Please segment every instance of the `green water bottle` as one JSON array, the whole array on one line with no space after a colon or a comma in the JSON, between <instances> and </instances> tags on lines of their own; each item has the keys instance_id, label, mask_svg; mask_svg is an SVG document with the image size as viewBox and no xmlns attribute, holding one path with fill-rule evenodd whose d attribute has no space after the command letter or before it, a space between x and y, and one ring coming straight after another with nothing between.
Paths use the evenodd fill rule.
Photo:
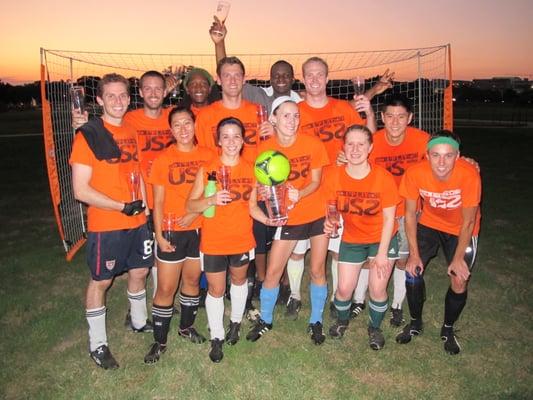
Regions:
<instances>
[{"instance_id":1,"label":"green water bottle","mask_svg":"<svg viewBox=\"0 0 533 400\"><path fill-rule=\"evenodd\" d=\"M217 172L213 171L207 174L207 180L208 178L207 184L204 190L204 195L206 198L211 196L215 194L217 190L216 185L216 173ZM209 218L211 218L215 216L215 206L213 205L205 209L203 213L204 217Z\"/></svg>"}]
</instances>

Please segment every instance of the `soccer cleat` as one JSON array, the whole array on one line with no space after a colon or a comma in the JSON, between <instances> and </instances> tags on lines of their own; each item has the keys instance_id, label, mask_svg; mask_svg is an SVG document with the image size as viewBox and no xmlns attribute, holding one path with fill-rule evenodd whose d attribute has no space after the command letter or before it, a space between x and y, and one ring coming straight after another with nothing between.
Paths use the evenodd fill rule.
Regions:
<instances>
[{"instance_id":1,"label":"soccer cleat","mask_svg":"<svg viewBox=\"0 0 533 400\"><path fill-rule=\"evenodd\" d=\"M107 345L101 345L94 351L90 352L90 356L96 364L100 367L104 369L115 369L119 368L119 365L111 353Z\"/></svg>"},{"instance_id":2,"label":"soccer cleat","mask_svg":"<svg viewBox=\"0 0 533 400\"><path fill-rule=\"evenodd\" d=\"M406 325L405 325L401 332L396 336L396 342L400 344L406 344L410 342L413 336L417 336L421 334L423 331L423 325L421 324L418 326L414 325L412 322Z\"/></svg>"},{"instance_id":3,"label":"soccer cleat","mask_svg":"<svg viewBox=\"0 0 533 400\"><path fill-rule=\"evenodd\" d=\"M383 348L385 343L385 340L381 329L370 326L368 327L369 345L373 350L379 350Z\"/></svg>"},{"instance_id":4,"label":"soccer cleat","mask_svg":"<svg viewBox=\"0 0 533 400\"><path fill-rule=\"evenodd\" d=\"M246 309L245 311L246 319L250 321L251 322L255 322L261 317L260 312L252 303L251 307Z\"/></svg>"},{"instance_id":5,"label":"soccer cleat","mask_svg":"<svg viewBox=\"0 0 533 400\"><path fill-rule=\"evenodd\" d=\"M209 358L210 358L212 362L218 363L222 360L223 356L224 355L222 350L224 341L219 339L215 339L211 340L211 349L209 353Z\"/></svg>"},{"instance_id":6,"label":"soccer cleat","mask_svg":"<svg viewBox=\"0 0 533 400\"><path fill-rule=\"evenodd\" d=\"M405 321L403 318L403 313L402 309L398 308L392 308L391 310L390 326L400 327Z\"/></svg>"},{"instance_id":7,"label":"soccer cleat","mask_svg":"<svg viewBox=\"0 0 533 400\"><path fill-rule=\"evenodd\" d=\"M239 341L240 337L240 330L241 324L237 322L234 322L230 321L230 324L227 332L225 338L226 343L229 345L234 345Z\"/></svg>"},{"instance_id":8,"label":"soccer cleat","mask_svg":"<svg viewBox=\"0 0 533 400\"><path fill-rule=\"evenodd\" d=\"M278 296L276 304L287 304L290 298L291 290L289 285L285 285L281 284L280 287Z\"/></svg>"},{"instance_id":9,"label":"soccer cleat","mask_svg":"<svg viewBox=\"0 0 533 400\"><path fill-rule=\"evenodd\" d=\"M179 328L178 333L181 337L189 340L193 343L198 344L204 343L206 340L206 338L196 331L194 327L190 327L185 329L180 329Z\"/></svg>"},{"instance_id":10,"label":"soccer cleat","mask_svg":"<svg viewBox=\"0 0 533 400\"><path fill-rule=\"evenodd\" d=\"M321 322L314 322L316 323L309 324L308 327L308 333L310 333L311 340L312 340L314 344L319 345L320 345L324 342L326 337L323 333L323 327Z\"/></svg>"},{"instance_id":11,"label":"soccer cleat","mask_svg":"<svg viewBox=\"0 0 533 400\"><path fill-rule=\"evenodd\" d=\"M342 338L348 326L349 322L348 320L344 321L343 320L339 320L329 328L329 334L331 337L339 339Z\"/></svg>"},{"instance_id":12,"label":"soccer cleat","mask_svg":"<svg viewBox=\"0 0 533 400\"><path fill-rule=\"evenodd\" d=\"M298 314L301 308L301 301L294 298L295 297L290 297L287 303L286 310L286 314L285 312L286 317L292 320L296 320L298 318Z\"/></svg>"},{"instance_id":13,"label":"soccer cleat","mask_svg":"<svg viewBox=\"0 0 533 400\"><path fill-rule=\"evenodd\" d=\"M453 355L458 354L461 350L460 346L454 331L453 327L448 327L442 326L441 331L441 338L444 342L444 350L449 354Z\"/></svg>"},{"instance_id":14,"label":"soccer cleat","mask_svg":"<svg viewBox=\"0 0 533 400\"><path fill-rule=\"evenodd\" d=\"M273 326L272 324L267 323L260 318L258 320L248 333L246 337L247 340L254 342L256 341L267 332L271 330Z\"/></svg>"},{"instance_id":15,"label":"soccer cleat","mask_svg":"<svg viewBox=\"0 0 533 400\"><path fill-rule=\"evenodd\" d=\"M165 352L166 350L166 345L163 345L158 342L154 342L151 347L149 351L145 356L144 359L144 363L148 364L152 364L157 362L160 358L161 354Z\"/></svg>"},{"instance_id":16,"label":"soccer cleat","mask_svg":"<svg viewBox=\"0 0 533 400\"><path fill-rule=\"evenodd\" d=\"M365 308L366 307L364 303L352 303L351 307L350 308L350 319L355 319Z\"/></svg>"},{"instance_id":17,"label":"soccer cleat","mask_svg":"<svg viewBox=\"0 0 533 400\"><path fill-rule=\"evenodd\" d=\"M143 327L139 328L134 328L132 324L131 315L129 309L125 319L125 323L124 324L127 329L135 333L149 333L153 332L153 325L151 320L147 319L146 323Z\"/></svg>"},{"instance_id":18,"label":"soccer cleat","mask_svg":"<svg viewBox=\"0 0 533 400\"><path fill-rule=\"evenodd\" d=\"M337 319L338 315L337 314L337 309L333 301L331 303L330 301L329 308L330 318L333 319Z\"/></svg>"}]
</instances>

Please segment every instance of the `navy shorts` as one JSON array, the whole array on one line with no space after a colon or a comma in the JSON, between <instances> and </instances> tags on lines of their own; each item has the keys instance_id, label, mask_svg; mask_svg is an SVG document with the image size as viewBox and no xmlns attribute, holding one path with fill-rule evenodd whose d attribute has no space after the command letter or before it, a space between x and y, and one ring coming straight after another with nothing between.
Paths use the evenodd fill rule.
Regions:
<instances>
[{"instance_id":1,"label":"navy shorts","mask_svg":"<svg viewBox=\"0 0 533 400\"><path fill-rule=\"evenodd\" d=\"M454 256L458 242L458 236L447 233L419 224L417 225L417 238L419 253L424 267L428 266L429 261L434 258L437 254L439 247L442 247L447 263L450 264ZM477 236L473 236L470 241L465 253L464 259L470 271L472 270L477 252Z\"/></svg>"},{"instance_id":2,"label":"navy shorts","mask_svg":"<svg viewBox=\"0 0 533 400\"><path fill-rule=\"evenodd\" d=\"M324 226L325 216L318 219L308 223L297 225L288 225L282 226L277 228L274 238L274 240L303 240L308 239L314 236L323 235L324 233Z\"/></svg>"},{"instance_id":3,"label":"navy shorts","mask_svg":"<svg viewBox=\"0 0 533 400\"><path fill-rule=\"evenodd\" d=\"M266 254L270 250L277 227L268 226L254 219L253 222L253 232L256 243L255 254ZM265 202L261 201L257 204L265 214L268 215L266 209Z\"/></svg>"},{"instance_id":4,"label":"navy shorts","mask_svg":"<svg viewBox=\"0 0 533 400\"><path fill-rule=\"evenodd\" d=\"M116 276L131 269L152 267L154 262L153 249L153 234L148 229L147 225L145 224L137 228L102 232L88 232L87 247L87 262L90 269L93 280L98 281L111 279Z\"/></svg>"},{"instance_id":5,"label":"navy shorts","mask_svg":"<svg viewBox=\"0 0 533 400\"><path fill-rule=\"evenodd\" d=\"M203 258L203 269L206 273L221 272L226 271L228 267L242 267L246 265L255 258L254 250L252 249L251 251L242 253L227 255L216 255L202 254Z\"/></svg>"},{"instance_id":6,"label":"navy shorts","mask_svg":"<svg viewBox=\"0 0 533 400\"><path fill-rule=\"evenodd\" d=\"M187 231L170 231L170 237L165 237L172 245L176 246L174 252L162 252L158 245L156 247L156 259L166 263L179 263L185 261L185 259L200 259L199 246L199 235L197 230L189 230Z\"/></svg>"}]
</instances>

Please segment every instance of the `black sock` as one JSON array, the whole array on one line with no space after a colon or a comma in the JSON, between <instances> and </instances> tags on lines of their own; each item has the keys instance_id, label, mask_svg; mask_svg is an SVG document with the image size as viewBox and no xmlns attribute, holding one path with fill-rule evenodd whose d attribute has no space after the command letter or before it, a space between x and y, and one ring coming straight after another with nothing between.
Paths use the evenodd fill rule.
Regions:
<instances>
[{"instance_id":1,"label":"black sock","mask_svg":"<svg viewBox=\"0 0 533 400\"><path fill-rule=\"evenodd\" d=\"M200 295L195 295L191 296L180 292L179 299L181 307L180 322L180 330L186 329L192 326L194 323L198 309L200 299Z\"/></svg>"},{"instance_id":2,"label":"black sock","mask_svg":"<svg viewBox=\"0 0 533 400\"><path fill-rule=\"evenodd\" d=\"M450 287L447 292L445 299L444 324L449 327L453 326L453 325L459 317L466 303L467 297L467 290L463 293L455 293Z\"/></svg>"},{"instance_id":3,"label":"black sock","mask_svg":"<svg viewBox=\"0 0 533 400\"><path fill-rule=\"evenodd\" d=\"M163 306L159 306L154 303L152 306L152 316L154 324L154 330L153 335L155 341L163 345L166 345L169 328L173 312L173 305Z\"/></svg>"},{"instance_id":4,"label":"black sock","mask_svg":"<svg viewBox=\"0 0 533 400\"><path fill-rule=\"evenodd\" d=\"M410 312L411 318L411 323L419 327L421 326L422 322L422 315L423 307L425 299L425 284L424 280L422 276L418 276L414 277L407 273L406 274L406 295Z\"/></svg>"}]
</instances>

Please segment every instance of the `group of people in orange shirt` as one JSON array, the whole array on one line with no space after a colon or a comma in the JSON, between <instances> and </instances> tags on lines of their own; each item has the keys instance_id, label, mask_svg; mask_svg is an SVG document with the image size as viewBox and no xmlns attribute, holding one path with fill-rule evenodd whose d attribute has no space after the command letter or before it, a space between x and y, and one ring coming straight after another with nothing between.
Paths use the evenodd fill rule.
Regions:
<instances>
[{"instance_id":1,"label":"group of people in orange shirt","mask_svg":"<svg viewBox=\"0 0 533 400\"><path fill-rule=\"evenodd\" d=\"M291 288L286 314L296 317L301 305L300 286L304 269L304 255L309 250L310 296L311 307L308 330L313 344L324 343L323 313L328 297L325 262L329 250L332 254L332 300L329 306L336 318L328 333L338 339L346 333L350 319L362 309L353 307L352 294L357 285L369 291L369 347L378 351L386 343L380 327L388 308L387 285L392 274L395 291L391 324L401 326L403 298L407 295L411 319L396 337L397 343L407 343L423 330L422 313L425 291L423 276L425 268L441 246L449 265L450 287L446 296L444 321L441 332L445 350L452 355L461 351L452 327L466 303L467 286L477 247L481 185L477 166L460 158L458 136L446 130L431 135L409 126L413 115L408 99L392 95L381 112L384 128L376 132L376 120L369 98L391 87L389 74L365 95L356 96L351 103L326 96L328 65L324 60L312 56L302 66L305 100L291 90L294 74L291 64L281 60L271 67L271 88L265 90L245 84L245 67L238 58L222 56L217 63L217 82L221 85L222 99L208 105L208 96L215 82L205 70L197 68L190 70L183 83L192 106L166 109L161 106L167 93L165 77L156 71L145 72L138 83L144 108L129 112L129 82L117 73L104 76L98 83L97 100L103 109L102 117L87 121L87 114L72 114L77 131L70 160L75 198L88 205L88 262L91 272L86 303L91 358L103 369L119 368L107 344L105 295L115 276L127 272L130 309L126 325L134 332L153 332L154 341L144 359L147 364L157 362L166 350L176 291L181 305L178 335L200 344L206 340L193 326L200 302L200 273L204 271L209 285L205 302L210 334L210 360L221 362L224 344L233 345L239 341L242 320L249 302L248 266L254 263L260 302L260 314L245 337L255 342L273 328L273 313L285 269ZM291 165L287 194L292 207L284 220L270 219L264 205L265 190L255 180L252 161L264 150L278 150L287 156ZM229 187L218 185L214 194L205 194L212 172L220 174L223 169L230 171ZM156 257L156 266L152 268L155 291L150 322L147 313L145 282ZM224 47L225 26L216 20L210 31L219 56ZM263 99L270 118L258 123L257 105L244 99L244 94ZM224 300L229 270L231 313L228 329L224 330ZM334 201L343 222L326 218L326 202ZM131 197L131 177L138 174L142 196ZM214 207L214 216L201 216ZM340 238L331 238L338 229Z\"/></svg>"}]
</instances>

